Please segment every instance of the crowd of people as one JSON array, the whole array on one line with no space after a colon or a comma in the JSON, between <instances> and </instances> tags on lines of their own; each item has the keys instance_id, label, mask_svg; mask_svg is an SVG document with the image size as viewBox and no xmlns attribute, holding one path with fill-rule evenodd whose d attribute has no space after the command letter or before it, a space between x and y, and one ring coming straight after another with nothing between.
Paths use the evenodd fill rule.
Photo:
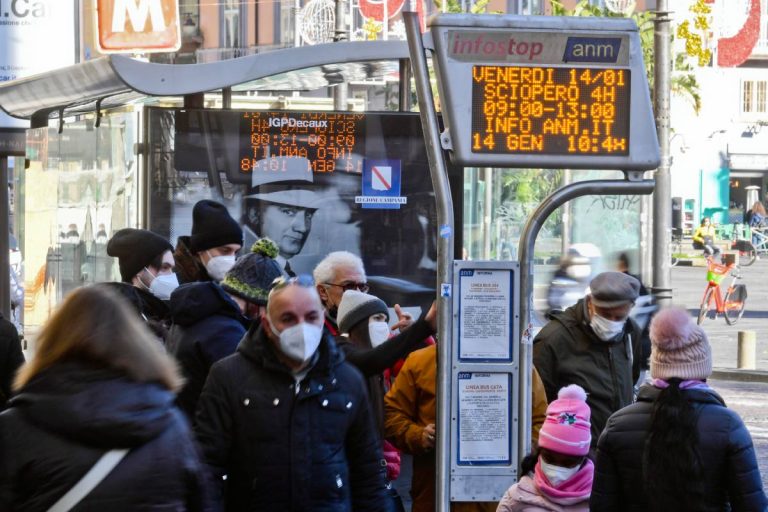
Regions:
<instances>
[{"instance_id":1,"label":"crowd of people","mask_svg":"<svg viewBox=\"0 0 768 512\"><path fill-rule=\"evenodd\" d=\"M414 512L435 510L435 445L441 433L435 428L437 354L435 305L416 319L370 294L362 259L346 251L331 252L316 267L312 275L289 276L276 244L265 237L243 251L243 230L220 203L204 199L194 206L192 231L173 247L165 238L146 230L124 229L114 233L106 248L118 261L122 281L80 288L70 293L38 334L35 353L25 364L17 337L0 335L5 359L0 366L0 439L0 511L138 510L401 511L404 503L391 483L399 477L402 452L413 456L411 491ZM650 381L633 393L644 356L640 331L628 315L640 292L640 282L626 272L604 272L591 279L588 295L552 318L534 339L531 396L534 449L522 460L520 476L499 502L452 503L453 511L584 510L765 510L768 506L750 436L741 420L706 382L712 371L712 353L706 335L683 310L669 309L658 312L651 325Z\"/></svg>"}]
</instances>

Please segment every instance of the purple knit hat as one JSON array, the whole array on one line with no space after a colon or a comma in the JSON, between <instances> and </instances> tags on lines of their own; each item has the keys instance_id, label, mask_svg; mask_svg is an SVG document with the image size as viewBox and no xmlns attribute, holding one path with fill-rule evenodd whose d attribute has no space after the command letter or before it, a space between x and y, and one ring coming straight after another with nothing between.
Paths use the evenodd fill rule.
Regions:
<instances>
[{"instance_id":1,"label":"purple knit hat","mask_svg":"<svg viewBox=\"0 0 768 512\"><path fill-rule=\"evenodd\" d=\"M546 414L546 418L539 434L539 447L548 449L561 454L579 456L586 455L589 451L591 441L590 424L591 411L586 402L587 396L585 390L576 384L572 384L561 389L558 393L558 398L549 404Z\"/></svg>"},{"instance_id":2,"label":"purple knit hat","mask_svg":"<svg viewBox=\"0 0 768 512\"><path fill-rule=\"evenodd\" d=\"M712 372L712 351L706 334L698 325L694 324L687 311L677 308L671 308L660 311L653 319L650 328L650 336L652 344L650 367L651 377L661 379L677 378L685 380L702 380L708 378Z\"/></svg>"}]
</instances>

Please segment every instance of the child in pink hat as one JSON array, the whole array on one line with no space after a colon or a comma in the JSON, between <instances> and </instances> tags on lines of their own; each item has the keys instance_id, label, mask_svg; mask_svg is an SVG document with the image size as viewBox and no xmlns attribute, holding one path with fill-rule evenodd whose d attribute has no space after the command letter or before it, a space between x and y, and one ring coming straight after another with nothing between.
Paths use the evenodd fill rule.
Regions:
<instances>
[{"instance_id":1,"label":"child in pink hat","mask_svg":"<svg viewBox=\"0 0 768 512\"><path fill-rule=\"evenodd\" d=\"M593 462L587 458L591 442L590 425L590 409L586 402L586 392L580 386L573 384L560 389L557 399L547 407L547 417L540 431L538 447L521 462L521 480L509 488L499 504L496 512L537 511L550 511L565 512L588 511L594 470Z\"/></svg>"}]
</instances>

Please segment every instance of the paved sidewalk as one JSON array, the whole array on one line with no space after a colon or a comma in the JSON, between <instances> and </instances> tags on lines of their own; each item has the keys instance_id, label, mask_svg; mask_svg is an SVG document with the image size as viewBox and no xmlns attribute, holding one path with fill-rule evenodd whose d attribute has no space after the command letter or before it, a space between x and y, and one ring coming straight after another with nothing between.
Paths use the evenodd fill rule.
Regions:
<instances>
[{"instance_id":1,"label":"paved sidewalk","mask_svg":"<svg viewBox=\"0 0 768 512\"><path fill-rule=\"evenodd\" d=\"M757 260L752 266L741 268L742 283L746 284L748 293L747 305L742 319L733 326L727 325L723 317L719 316L714 319L708 318L703 321L702 326L708 334L713 350L714 365L720 372L716 378L743 380L747 378L755 381L768 382L768 259ZM687 308L694 316L698 314L699 307L706 285L706 269L701 267L679 267L672 267L673 304ZM751 330L756 332L756 373L737 369L738 331Z\"/></svg>"}]
</instances>

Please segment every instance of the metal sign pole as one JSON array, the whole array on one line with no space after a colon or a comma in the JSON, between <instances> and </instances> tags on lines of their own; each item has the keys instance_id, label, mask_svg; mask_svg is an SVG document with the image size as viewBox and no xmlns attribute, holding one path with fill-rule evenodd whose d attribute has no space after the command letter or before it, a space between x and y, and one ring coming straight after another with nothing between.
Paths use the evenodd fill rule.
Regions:
<instances>
[{"instance_id":1,"label":"metal sign pole","mask_svg":"<svg viewBox=\"0 0 768 512\"><path fill-rule=\"evenodd\" d=\"M436 388L437 395L436 454L436 512L448 512L450 505L449 488L450 466L450 406L451 367L452 299L450 291L444 292L446 286L449 291L453 280L453 207L445 160L440 141L440 135L436 112L431 90L424 46L416 12L403 12L422 126L424 132L431 177L435 194L439 232L437 247L437 267L438 311L438 366Z\"/></svg>"},{"instance_id":2,"label":"metal sign pole","mask_svg":"<svg viewBox=\"0 0 768 512\"><path fill-rule=\"evenodd\" d=\"M10 285L9 236L10 232L9 227L9 213L10 208L8 182L9 182L8 167L8 156L0 154L0 266L0 278L0 312L6 319L10 319Z\"/></svg>"},{"instance_id":3,"label":"metal sign pole","mask_svg":"<svg viewBox=\"0 0 768 512\"><path fill-rule=\"evenodd\" d=\"M519 431L519 455L527 454L530 450L531 439L529 426L532 421L531 385L532 357L532 336L524 334L529 327L533 300L533 258L535 241L540 230L547 219L555 210L570 200L579 197L590 195L634 194L645 195L653 193L655 181L651 180L642 180L632 181L628 179L624 181L614 180L594 180L572 183L557 190L544 199L527 220L519 242L520 282L521 282L520 323L521 342L520 347L519 396L520 411L519 418L521 427Z\"/></svg>"}]
</instances>

